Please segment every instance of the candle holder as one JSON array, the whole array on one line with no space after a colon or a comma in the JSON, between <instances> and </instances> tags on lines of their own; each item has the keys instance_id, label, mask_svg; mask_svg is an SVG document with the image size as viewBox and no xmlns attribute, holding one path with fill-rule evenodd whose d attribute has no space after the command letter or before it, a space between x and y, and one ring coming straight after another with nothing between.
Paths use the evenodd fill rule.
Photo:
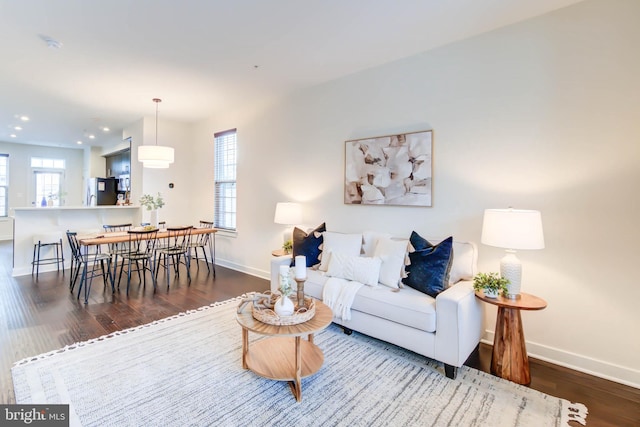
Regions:
<instances>
[{"instance_id":1,"label":"candle holder","mask_svg":"<svg viewBox=\"0 0 640 427\"><path fill-rule=\"evenodd\" d=\"M305 278L295 278L295 280L297 284L297 297L298 307L304 307L305 304L304 299L304 284L306 280Z\"/></svg>"}]
</instances>

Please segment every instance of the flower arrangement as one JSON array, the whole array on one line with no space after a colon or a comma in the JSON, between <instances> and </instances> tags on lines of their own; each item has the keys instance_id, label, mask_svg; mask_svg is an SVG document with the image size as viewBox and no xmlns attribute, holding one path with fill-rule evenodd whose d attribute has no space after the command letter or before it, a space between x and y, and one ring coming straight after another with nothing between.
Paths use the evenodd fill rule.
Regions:
<instances>
[{"instance_id":1,"label":"flower arrangement","mask_svg":"<svg viewBox=\"0 0 640 427\"><path fill-rule=\"evenodd\" d=\"M293 269L289 267L287 275L283 274L280 274L280 285L279 290L282 296L287 297L294 293L295 290L293 284Z\"/></svg>"},{"instance_id":2,"label":"flower arrangement","mask_svg":"<svg viewBox=\"0 0 640 427\"><path fill-rule=\"evenodd\" d=\"M156 209L162 208L165 204L161 194L158 192L156 199L151 195L147 194L143 195L140 199L140 204L145 207L149 211Z\"/></svg>"},{"instance_id":3,"label":"flower arrangement","mask_svg":"<svg viewBox=\"0 0 640 427\"><path fill-rule=\"evenodd\" d=\"M292 240L287 240L283 245L282 247L286 254L287 252L287 254L291 253L292 249Z\"/></svg>"},{"instance_id":4,"label":"flower arrangement","mask_svg":"<svg viewBox=\"0 0 640 427\"><path fill-rule=\"evenodd\" d=\"M499 274L495 272L488 273L478 273L474 278L474 282L473 287L475 291L483 290L490 293L495 293L499 295L504 295L507 291L507 285L510 283L508 279L499 276Z\"/></svg>"}]
</instances>

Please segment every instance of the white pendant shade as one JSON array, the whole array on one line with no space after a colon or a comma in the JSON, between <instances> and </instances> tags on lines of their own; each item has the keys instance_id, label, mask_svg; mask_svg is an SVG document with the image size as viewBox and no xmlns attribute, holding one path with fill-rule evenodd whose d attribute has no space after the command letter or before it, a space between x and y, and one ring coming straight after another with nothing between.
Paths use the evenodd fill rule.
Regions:
<instances>
[{"instance_id":1,"label":"white pendant shade","mask_svg":"<svg viewBox=\"0 0 640 427\"><path fill-rule=\"evenodd\" d=\"M158 146L157 142L158 138L158 105L162 100L158 98L154 98L153 101L156 105L156 120L155 145L144 145L138 146L138 160L143 163L143 167L148 168L154 168L158 169L163 168L168 168L170 164L174 162L174 150L172 147Z\"/></svg>"},{"instance_id":2,"label":"white pendant shade","mask_svg":"<svg viewBox=\"0 0 640 427\"><path fill-rule=\"evenodd\" d=\"M168 168L170 164L174 162L174 149L171 147L152 145L143 145L138 147L138 160L143 163L143 167L150 168Z\"/></svg>"}]
</instances>

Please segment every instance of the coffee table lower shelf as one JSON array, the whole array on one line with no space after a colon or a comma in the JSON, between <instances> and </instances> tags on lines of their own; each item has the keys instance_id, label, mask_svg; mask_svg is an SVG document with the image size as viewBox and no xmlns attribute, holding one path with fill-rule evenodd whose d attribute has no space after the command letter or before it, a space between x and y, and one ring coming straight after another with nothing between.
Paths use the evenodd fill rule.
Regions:
<instances>
[{"instance_id":1,"label":"coffee table lower shelf","mask_svg":"<svg viewBox=\"0 0 640 427\"><path fill-rule=\"evenodd\" d=\"M289 381L291 389L297 401L301 401L301 379L316 373L322 367L324 359L322 350L311 341L302 339L298 337L277 337L267 338L251 344L244 355L244 368L249 369L256 374L265 378L280 381Z\"/></svg>"}]
</instances>

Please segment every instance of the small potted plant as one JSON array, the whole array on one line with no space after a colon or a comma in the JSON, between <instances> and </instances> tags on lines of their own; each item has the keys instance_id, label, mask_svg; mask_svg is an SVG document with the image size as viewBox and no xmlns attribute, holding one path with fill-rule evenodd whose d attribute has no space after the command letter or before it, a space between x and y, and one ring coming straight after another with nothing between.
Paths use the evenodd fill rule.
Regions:
<instances>
[{"instance_id":1,"label":"small potted plant","mask_svg":"<svg viewBox=\"0 0 640 427\"><path fill-rule=\"evenodd\" d=\"M162 197L161 193L158 192L158 196L155 198L151 195L147 194L143 195L140 199L140 204L144 207L149 211L158 209L163 207L165 203Z\"/></svg>"},{"instance_id":2,"label":"small potted plant","mask_svg":"<svg viewBox=\"0 0 640 427\"><path fill-rule=\"evenodd\" d=\"M499 274L495 272L488 273L480 273L475 276L473 287L475 291L483 290L486 297L491 298L496 298L500 295L506 294L507 290L507 285L510 283L508 279L499 276Z\"/></svg>"},{"instance_id":3,"label":"small potted plant","mask_svg":"<svg viewBox=\"0 0 640 427\"><path fill-rule=\"evenodd\" d=\"M292 251L292 240L287 240L283 245L282 247L286 254L290 254Z\"/></svg>"},{"instance_id":4,"label":"small potted plant","mask_svg":"<svg viewBox=\"0 0 640 427\"><path fill-rule=\"evenodd\" d=\"M140 199L141 206L145 207L150 213L150 217L149 222L153 227L157 228L159 223L158 216L158 209L162 208L165 204L163 199L161 193L158 192L155 198L151 195L147 194L143 195Z\"/></svg>"}]
</instances>

